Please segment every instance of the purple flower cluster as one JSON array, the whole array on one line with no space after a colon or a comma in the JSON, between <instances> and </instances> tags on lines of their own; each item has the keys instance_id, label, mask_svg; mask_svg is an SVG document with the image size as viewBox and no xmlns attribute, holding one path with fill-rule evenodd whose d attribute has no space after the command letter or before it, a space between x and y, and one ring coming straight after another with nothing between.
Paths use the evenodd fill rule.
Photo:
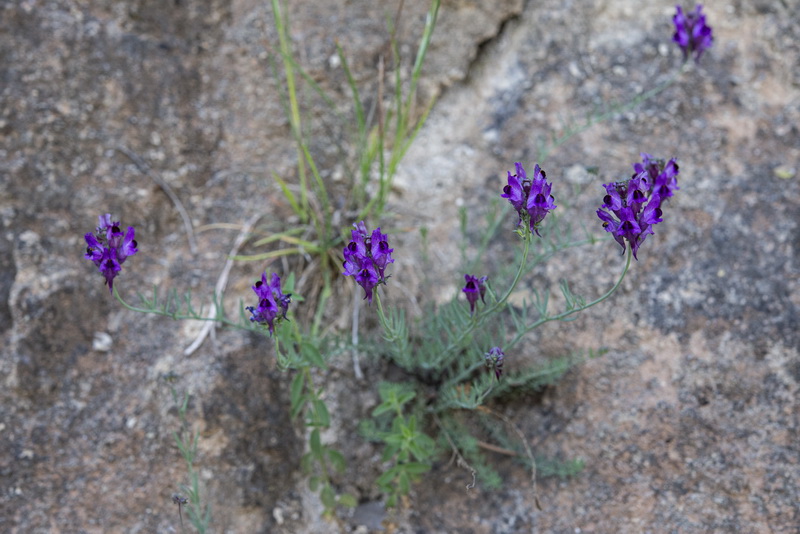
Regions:
<instances>
[{"instance_id":1,"label":"purple flower cluster","mask_svg":"<svg viewBox=\"0 0 800 534\"><path fill-rule=\"evenodd\" d=\"M472 275L465 274L464 276L466 284L461 290L465 293L470 306L470 314L472 315L475 310L475 306L479 297L485 305L484 295L485 297L486 288L485 283L488 277L485 276L478 278Z\"/></svg>"},{"instance_id":2,"label":"purple flower cluster","mask_svg":"<svg viewBox=\"0 0 800 534\"><path fill-rule=\"evenodd\" d=\"M280 278L274 272L268 285L265 271L260 280L256 282L252 288L260 300L257 307L245 307L252 315L250 320L269 327L270 335L274 334L274 322L280 313L281 318L286 319L286 315L291 299L291 294L283 294L280 285Z\"/></svg>"},{"instance_id":3,"label":"purple flower cluster","mask_svg":"<svg viewBox=\"0 0 800 534\"><path fill-rule=\"evenodd\" d=\"M351 231L352 240L344 249L344 276L354 276L355 280L365 291L365 297L371 305L373 294L373 290L377 285L386 282L385 270L386 266L395 261L391 256L393 249L389 248L387 235L380 233L380 227L376 228L370 235L367 231L365 223L363 221L353 225L355 229Z\"/></svg>"},{"instance_id":4,"label":"purple flower cluster","mask_svg":"<svg viewBox=\"0 0 800 534\"><path fill-rule=\"evenodd\" d=\"M501 198L507 198L519 215L518 225L524 221L528 221L530 231L540 236L538 229L540 224L548 213L555 208L554 197L550 194L552 184L547 182L545 172L536 164L534 170L534 176L533 180L528 179L521 163L515 163L516 171L515 176L508 172L508 185L504 186Z\"/></svg>"},{"instance_id":5,"label":"purple flower cluster","mask_svg":"<svg viewBox=\"0 0 800 534\"><path fill-rule=\"evenodd\" d=\"M635 174L628 181L603 184L607 192L602 207L596 211L603 224L605 230L612 233L615 239L623 248L623 254L626 247L625 240L629 241L634 258L638 260L637 255L638 248L644 241L647 235L654 234L652 227L663 220L661 206L663 201L672 196L678 188L676 177L680 171L674 159L667 161L655 159L650 154L642 153L643 162L634 164Z\"/></svg>"},{"instance_id":6,"label":"purple flower cluster","mask_svg":"<svg viewBox=\"0 0 800 534\"><path fill-rule=\"evenodd\" d=\"M503 372L503 364L505 355L500 347L492 347L485 355L485 360L486 366L493 370L498 381L501 377Z\"/></svg>"},{"instance_id":7,"label":"purple flower cluster","mask_svg":"<svg viewBox=\"0 0 800 534\"><path fill-rule=\"evenodd\" d=\"M673 37L673 41L679 45L683 52L685 61L693 52L695 62L698 62L702 54L706 49L710 48L713 42L712 30L706 23L705 16L702 12L702 5L698 4L693 12L684 13L681 6L676 6L676 13L673 18L676 32Z\"/></svg>"},{"instance_id":8,"label":"purple flower cluster","mask_svg":"<svg viewBox=\"0 0 800 534\"><path fill-rule=\"evenodd\" d=\"M90 233L84 234L87 247L84 257L94 262L105 278L105 282L113 294L113 280L121 270L121 266L127 258L138 252L137 242L134 238L135 232L134 227L129 227L124 235L120 228L120 222L111 220L111 214L106 214L98 217L99 224L94 234Z\"/></svg>"}]
</instances>

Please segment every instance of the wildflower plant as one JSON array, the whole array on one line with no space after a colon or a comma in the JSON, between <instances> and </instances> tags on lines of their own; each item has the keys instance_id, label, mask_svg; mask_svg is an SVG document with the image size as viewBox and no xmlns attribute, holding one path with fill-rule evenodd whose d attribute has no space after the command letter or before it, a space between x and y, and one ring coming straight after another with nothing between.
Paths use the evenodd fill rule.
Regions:
<instances>
[{"instance_id":1,"label":"wildflower plant","mask_svg":"<svg viewBox=\"0 0 800 534\"><path fill-rule=\"evenodd\" d=\"M432 308L410 328L400 311L384 312L380 294L374 296L386 343L381 350L416 381L382 384L381 391L382 404L372 412L374 420L361 425L366 437L386 443L385 459L395 462L380 480L380 485L390 493L389 504L408 491L408 481L416 479L430 467L436 434L445 437L442 447L451 449L461 464L487 483L497 478L472 440L463 434L469 426L463 422L466 413L490 415L499 419L515 433L520 433L514 424L484 405L490 398L498 398L514 389L536 389L556 380L573 365L603 352L590 350L582 354L570 354L539 367L505 374L504 363L514 355L526 334L547 322L571 320L577 313L604 301L619 287L646 236L654 234L652 227L663 220L664 201L677 191L678 167L674 159L661 160L643 152L641 163L634 164L635 173L630 180L605 184L606 195L597 213L605 228L629 254L617 281L608 291L591 301L572 292L566 279L560 285L565 307L554 312L549 305L549 292L534 290L534 298L519 309L509 304L509 299L524 274L530 271L529 256L534 248L534 266L564 249L598 243L596 238L575 239L559 220L553 219L554 229L547 224L557 207L551 192L555 186L546 180L545 171L535 164L533 178L528 178L523 164L517 162L499 196L507 200L517 214L516 231L522 248L515 274L504 291L495 290L487 276L464 275L465 284L461 291L465 295L468 307L458 298L438 308ZM524 456L532 470L532 483L535 494L536 460L531 452L522 450L519 455ZM511 336L501 324L509 320L513 326ZM554 240L541 240L549 228ZM422 430L437 430L431 435ZM542 459L552 467L552 460Z\"/></svg>"},{"instance_id":2,"label":"wildflower plant","mask_svg":"<svg viewBox=\"0 0 800 534\"><path fill-rule=\"evenodd\" d=\"M499 480L480 449L494 450L471 434L468 414L496 419L520 438L521 450L511 451L531 467L531 482L536 503L537 460L552 474L574 473L582 464L579 458L561 465L548 458L535 458L516 424L486 406L486 402L516 389L535 389L554 382L573 365L602 354L605 348L563 355L539 367L504 373L504 363L513 356L526 334L549 321L571 321L576 314L609 298L619 287L648 235L654 235L654 227L663 221L667 200L678 191L677 178L679 171L675 158L664 160L643 152L631 179L604 183L605 195L597 211L604 230L628 252L617 281L606 292L591 300L574 293L565 279L558 285L564 301L562 310L551 310L548 291L533 290L533 298L519 309L508 302L520 279L536 265L565 249L598 243L590 233L585 239L574 239L569 226L555 216L557 206L553 192L556 188L538 162L530 175L521 162L515 163L500 194L517 213L516 231L522 247L515 275L501 292L493 287L488 276L464 275L465 284L461 290L468 304L468 311L457 298L437 308L432 307L411 326L399 310L384 311L379 295L375 298L386 344L380 349L413 380L381 384L381 404L373 412L373 419L362 424L363 435L386 445L384 460L394 459L392 467L380 478L380 486L389 493L388 504L393 504L408 491L408 480L414 480L431 467L430 459L435 455L428 447L433 439L440 451L448 451L474 476L467 488L474 486L476 476L489 485ZM697 58L711 44L711 33L699 8L685 21L680 8L674 20L680 35L686 30L695 38L676 40L685 54L688 49ZM633 99L630 103L588 118L584 125L567 129L562 136L553 136L551 146L539 148L542 158L572 137L594 124L657 95L677 78L671 77L663 84ZM548 229L552 218L551 239L536 243ZM404 455L396 444L405 443L410 452ZM501 324L509 321L514 326L509 333ZM537 249L530 264L531 247Z\"/></svg>"},{"instance_id":3,"label":"wildflower plant","mask_svg":"<svg viewBox=\"0 0 800 534\"><path fill-rule=\"evenodd\" d=\"M362 190L354 195L356 209L349 242L343 230L334 227L327 192L302 132L294 75L302 70L291 55L279 1L273 0L293 135L298 147L299 199L282 179L275 177L300 221L317 229L316 241L303 241L290 231L258 243L290 242L316 254L342 265L336 277L320 270L326 288L315 302L317 309L311 327L297 320L292 304L306 301L295 288L295 273L263 273L235 317L227 316L221 288L213 293L211 314L194 307L191 294L180 295L174 290L162 297L155 286L151 297L140 294L141 306L126 303L114 282L127 258L140 252L133 226L124 232L110 214L99 215L96 231L86 234L85 258L93 262L113 295L129 310L183 320L204 321L262 334L271 341L279 368L290 374L290 413L304 425L308 446L300 461L312 490L317 491L328 515L341 505L354 506L357 498L337 492L335 478L346 469L344 455L321 437L332 422L320 376L330 360L350 350L363 350L385 358L402 371L399 379L377 383L379 403L360 427L364 438L383 444L384 470L375 483L387 494L387 505L394 506L431 467L437 455L449 452L471 475L470 489L480 480L490 485L500 480L484 453L493 451L516 456L530 467L533 494L536 501L537 464L552 474L568 476L580 469L580 459L561 463L535 456L517 423L486 404L516 390L534 390L555 382L574 365L604 353L603 347L565 354L537 367L523 368L515 364L527 334L548 322L573 320L576 314L608 299L619 287L655 226L665 221L668 202L679 190L676 158L662 159L643 152L630 178L596 185L604 194L595 211L608 240L588 232L576 238L569 219L587 220L586 214L559 215L569 204L558 180L549 181L542 165L547 154L590 126L658 94L676 77L632 99L628 104L588 117L584 124L553 136L549 146L541 146L532 168L517 161L495 196L508 202L517 218L505 211L494 214L479 248L484 252L500 227L512 226L519 247L511 271L487 274L475 261L463 269L464 286L455 278L453 299L439 306L427 305L422 316L409 319L401 309L382 303L391 264L402 262L402 250L390 247L388 234L379 227L369 230L365 220L380 218L393 172L417 132L409 120L410 101L403 98L399 79L397 85L394 146L387 146L383 122L370 131L342 51L338 49L356 105ZM613 238L628 256L614 285L593 299L574 293L565 279L558 286L564 302L557 308L551 304L549 288L533 288L531 299L513 307L509 300L525 276L552 256L570 248L610 243ZM381 326L381 340L345 343L339 335L320 328L333 287L350 276L363 291L369 313L376 314ZM198 436L183 433L188 392L181 401L173 387L172 391L183 429L174 438L188 470L191 483L173 496L182 523L182 506L199 532L210 525L210 507L201 503L195 467ZM674 40L686 56L700 57L713 41L700 5L690 14L677 7ZM440 3L433 1L412 75L413 94ZM381 171L376 196L368 199L366 181L375 163ZM475 422L500 444L487 443L474 434ZM306 182L306 171L313 175L314 188ZM466 228L466 212L462 212L461 228Z\"/></svg>"}]
</instances>

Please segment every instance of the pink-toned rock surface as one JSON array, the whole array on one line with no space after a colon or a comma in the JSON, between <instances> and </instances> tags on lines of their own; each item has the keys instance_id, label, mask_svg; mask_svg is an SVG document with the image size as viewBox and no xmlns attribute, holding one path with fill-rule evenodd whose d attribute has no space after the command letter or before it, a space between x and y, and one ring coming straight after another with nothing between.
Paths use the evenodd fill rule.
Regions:
<instances>
[{"instance_id":1,"label":"pink-toned rock surface","mask_svg":"<svg viewBox=\"0 0 800 534\"><path fill-rule=\"evenodd\" d=\"M525 468L503 456L492 456L506 484L499 490L464 490L469 474L441 460L395 513L383 510L374 480L380 473L380 449L360 438L355 427L378 402L374 386L387 372L381 361L362 361L367 381L357 382L348 356L336 359L321 380L335 421L327 437L346 453L349 469L335 481L362 501L360 507L327 523L300 470L304 434L289 417L289 376L276 369L269 340L223 329L190 357L182 354L200 328L127 311L116 304L83 254L83 234L92 230L100 213L111 212L136 229L140 247L116 282L126 298L155 284L194 292L198 303L208 299L237 232L218 229L199 231L194 255L170 198L127 154L133 154L174 189L197 229L216 223L240 224L259 213L263 232L285 229L290 212L271 173L293 180L294 150L268 56L277 40L269 7L251 0L98 2L27 0L0 6L0 226L0 397L0 532L181 532L177 510L170 498L187 476L172 437L180 422L164 373L176 373L176 390L191 392L186 419L200 435L197 469L214 518L211 532L365 532L457 532L796 532L800 527L800 353L800 229L800 22L796 1L710 3L704 7L715 34L714 48L660 95L573 138L543 161L557 198L599 236L603 233L593 213L604 194L600 184L627 177L640 151L680 159L680 190L616 296L570 323L545 325L507 358L510 369L575 351L606 347L610 352L569 372L559 384L491 406L517 423L538 455L586 461L578 477L540 479L541 512L535 509ZM496 198L515 160L533 166L540 139L612 100L623 102L663 82L680 66L681 54L673 45L670 2L474 2L445 0L421 85L420 110L433 95L439 100L402 164L382 228L397 230L394 280L406 279L410 293L390 293L400 305L451 295L459 285L458 206L468 208L471 235L478 236L489 198ZM395 16L397 3L343 1L291 2L291 35L299 60L347 113L350 93L334 52L340 42L370 105L376 96L378 59L387 46L386 15ZM522 283L520 298L567 277L588 298L611 286L624 261L615 242L604 242L557 257ZM342 187L338 144L343 128L309 93L315 156L332 190ZM398 31L402 76L408 76L427 8L425 1L405 1ZM233 310L262 269L288 270L290 263L236 263L229 279L227 305ZM486 255L487 273L499 268L515 245L512 217ZM422 286L419 227L430 228L432 288ZM349 330L349 310L333 321ZM349 287L335 298L350 307Z\"/></svg>"}]
</instances>

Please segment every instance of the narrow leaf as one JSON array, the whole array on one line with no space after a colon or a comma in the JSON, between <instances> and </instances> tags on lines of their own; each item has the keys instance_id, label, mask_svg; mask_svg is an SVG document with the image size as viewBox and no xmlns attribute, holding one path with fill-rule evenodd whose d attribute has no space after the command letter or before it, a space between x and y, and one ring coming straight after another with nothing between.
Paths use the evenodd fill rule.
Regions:
<instances>
[{"instance_id":1,"label":"narrow leaf","mask_svg":"<svg viewBox=\"0 0 800 534\"><path fill-rule=\"evenodd\" d=\"M311 451L317 458L323 458L323 453L321 441L321 437L319 428L314 428L311 433L309 443Z\"/></svg>"},{"instance_id":2,"label":"narrow leaf","mask_svg":"<svg viewBox=\"0 0 800 534\"><path fill-rule=\"evenodd\" d=\"M418 462L408 462L410 463L404 464L404 468L409 474L414 475L419 475L429 471L431 468L431 466L427 464Z\"/></svg>"},{"instance_id":3,"label":"narrow leaf","mask_svg":"<svg viewBox=\"0 0 800 534\"><path fill-rule=\"evenodd\" d=\"M295 413L298 407L302 400L302 395L304 383L304 376L302 372L298 372L292 380L290 389L291 409L292 414L296 414Z\"/></svg>"},{"instance_id":4,"label":"narrow leaf","mask_svg":"<svg viewBox=\"0 0 800 534\"><path fill-rule=\"evenodd\" d=\"M330 426L330 416L325 402L319 399L314 399L313 403L315 415L315 421L318 425L322 427L326 427Z\"/></svg>"},{"instance_id":5,"label":"narrow leaf","mask_svg":"<svg viewBox=\"0 0 800 534\"><path fill-rule=\"evenodd\" d=\"M335 493L332 487L327 483L322 489L320 493L320 497L323 504L326 508L333 508L336 506L336 502Z\"/></svg>"},{"instance_id":6,"label":"narrow leaf","mask_svg":"<svg viewBox=\"0 0 800 534\"><path fill-rule=\"evenodd\" d=\"M357 507L358 503L357 499L353 496L349 494L343 494L339 496L338 503L343 506L351 508Z\"/></svg>"}]
</instances>

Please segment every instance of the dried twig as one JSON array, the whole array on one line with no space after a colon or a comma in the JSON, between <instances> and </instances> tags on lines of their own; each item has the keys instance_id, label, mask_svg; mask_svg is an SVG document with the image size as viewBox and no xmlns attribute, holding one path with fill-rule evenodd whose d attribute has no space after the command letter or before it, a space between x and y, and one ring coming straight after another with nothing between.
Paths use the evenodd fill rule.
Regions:
<instances>
[{"instance_id":1,"label":"dried twig","mask_svg":"<svg viewBox=\"0 0 800 534\"><path fill-rule=\"evenodd\" d=\"M476 486L476 471L463 457L457 447L452 440L448 432L447 432L438 416L434 413L434 418L437 425L443 433L451 448L453 453L453 456L456 460L456 465L471 472L472 482L466 485L466 490L468 491Z\"/></svg>"},{"instance_id":2,"label":"dried twig","mask_svg":"<svg viewBox=\"0 0 800 534\"><path fill-rule=\"evenodd\" d=\"M479 440L477 440L478 447L500 454L508 456L517 457L523 456L516 451L509 449L504 448L490 443Z\"/></svg>"},{"instance_id":3,"label":"dried twig","mask_svg":"<svg viewBox=\"0 0 800 534\"><path fill-rule=\"evenodd\" d=\"M256 215L245 222L229 254L224 267L219 277L215 286L215 301L211 303L208 316L210 318L216 317L217 311L217 302L222 306L221 298L226 288L228 279L233 263L233 259L250 234L252 228L256 223L261 215ZM198 349L209 334L214 335L215 321L206 322L193 343L184 350L184 355L189 356Z\"/></svg>"},{"instance_id":4,"label":"dried twig","mask_svg":"<svg viewBox=\"0 0 800 534\"><path fill-rule=\"evenodd\" d=\"M117 145L115 149L129 158L142 173L150 177L168 196L181 216L188 237L190 251L192 255L197 255L197 246L190 217L178 197L166 181L165 181L154 171L150 167L139 155L122 145Z\"/></svg>"},{"instance_id":5,"label":"dried twig","mask_svg":"<svg viewBox=\"0 0 800 534\"><path fill-rule=\"evenodd\" d=\"M494 416L506 423L518 436L525 450L526 455L531 463L531 480L533 499L538 510L543 510L538 498L536 482L536 463L532 452L525 436L516 424L506 416L485 406L478 406L477 410ZM501 451L495 451L506 454L505 449L501 449Z\"/></svg>"}]
</instances>

